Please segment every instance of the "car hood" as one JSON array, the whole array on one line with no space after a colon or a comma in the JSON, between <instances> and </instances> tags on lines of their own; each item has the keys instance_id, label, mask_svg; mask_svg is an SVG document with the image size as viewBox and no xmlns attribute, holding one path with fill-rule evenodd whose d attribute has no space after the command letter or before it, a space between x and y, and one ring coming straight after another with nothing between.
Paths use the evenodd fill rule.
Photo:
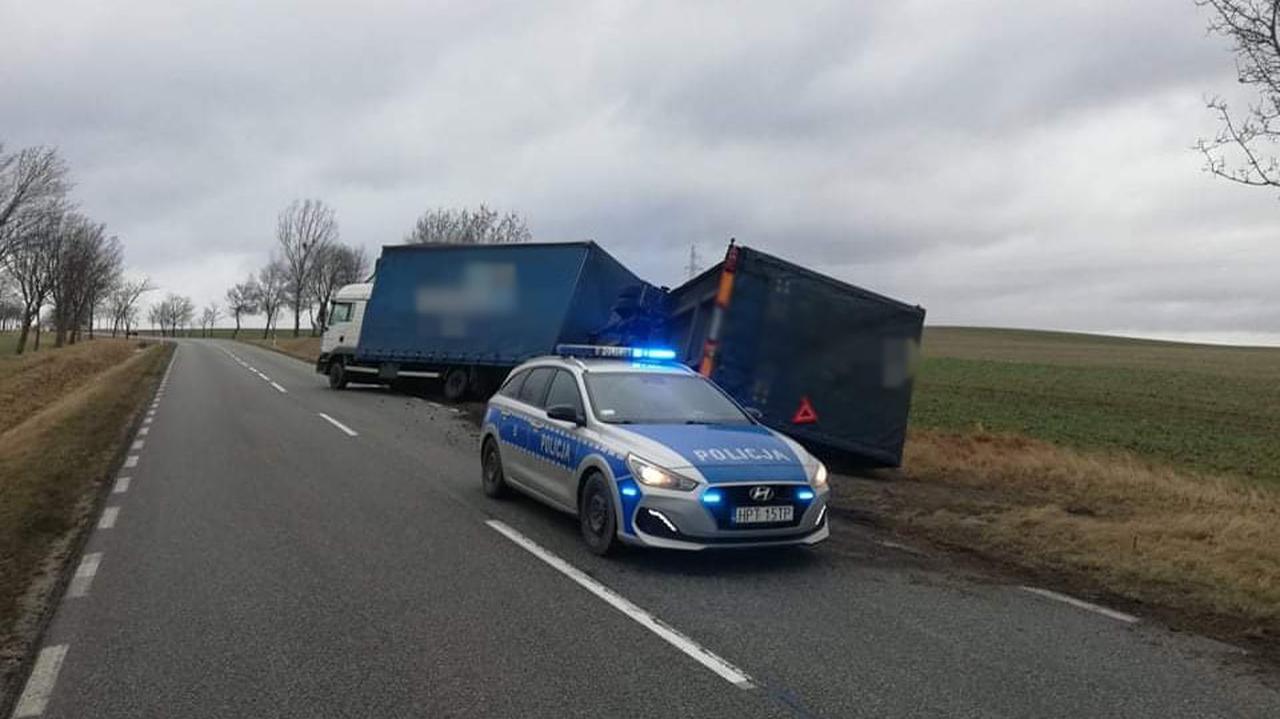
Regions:
<instances>
[{"instance_id":1,"label":"car hood","mask_svg":"<svg viewBox=\"0 0 1280 719\"><path fill-rule=\"evenodd\" d=\"M808 481L804 458L798 455L791 444L767 428L759 425L708 425L639 424L627 425L625 429L657 443L682 458L683 464L669 464L672 470L691 468L696 470L710 483L749 481Z\"/></svg>"}]
</instances>

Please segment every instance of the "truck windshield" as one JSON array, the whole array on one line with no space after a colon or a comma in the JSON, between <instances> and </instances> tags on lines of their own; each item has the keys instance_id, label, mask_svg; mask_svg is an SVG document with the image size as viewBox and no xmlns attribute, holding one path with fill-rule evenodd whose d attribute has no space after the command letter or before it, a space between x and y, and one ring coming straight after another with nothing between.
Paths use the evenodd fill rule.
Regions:
<instances>
[{"instance_id":1,"label":"truck windshield","mask_svg":"<svg viewBox=\"0 0 1280 719\"><path fill-rule=\"evenodd\" d=\"M636 373L587 373L584 377L594 413L601 422L621 424L748 424L752 421L718 389L700 376L689 375L635 372Z\"/></svg>"}]
</instances>

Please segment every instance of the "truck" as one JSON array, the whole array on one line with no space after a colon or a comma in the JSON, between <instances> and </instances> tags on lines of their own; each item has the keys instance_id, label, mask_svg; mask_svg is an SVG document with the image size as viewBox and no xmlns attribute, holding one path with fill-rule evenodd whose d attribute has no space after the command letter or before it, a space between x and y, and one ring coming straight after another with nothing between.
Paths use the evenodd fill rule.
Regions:
<instances>
[{"instance_id":1,"label":"truck","mask_svg":"<svg viewBox=\"0 0 1280 719\"><path fill-rule=\"evenodd\" d=\"M384 246L371 282L344 286L334 295L315 368L337 390L352 382L383 384L426 378L443 380L444 397L455 402L468 396L487 397L513 367L533 357L550 354L561 344L644 342L661 330L663 289L648 285L592 241L583 242L488 245L421 244Z\"/></svg>"},{"instance_id":2,"label":"truck","mask_svg":"<svg viewBox=\"0 0 1280 719\"><path fill-rule=\"evenodd\" d=\"M753 409L765 424L849 466L900 466L925 310L835 279L765 253L731 243L724 260L670 292L667 342L684 362L716 382L742 405Z\"/></svg>"}]
</instances>

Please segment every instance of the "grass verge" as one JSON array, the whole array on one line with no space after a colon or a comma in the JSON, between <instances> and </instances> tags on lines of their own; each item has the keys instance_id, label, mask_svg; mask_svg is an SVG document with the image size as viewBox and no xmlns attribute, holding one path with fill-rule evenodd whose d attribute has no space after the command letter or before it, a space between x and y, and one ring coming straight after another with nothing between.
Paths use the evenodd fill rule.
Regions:
<instances>
[{"instance_id":1,"label":"grass verge","mask_svg":"<svg viewBox=\"0 0 1280 719\"><path fill-rule=\"evenodd\" d=\"M308 336L269 339L263 339L256 337L246 337L242 335L238 340L274 351L314 364L319 355L321 338Z\"/></svg>"},{"instance_id":2,"label":"grass verge","mask_svg":"<svg viewBox=\"0 0 1280 719\"><path fill-rule=\"evenodd\" d=\"M173 349L171 345L151 345L97 374L0 435L0 691L0 699L15 692L12 684L30 642L37 637L66 560L73 554L105 488L121 458L134 427L162 374Z\"/></svg>"},{"instance_id":3,"label":"grass verge","mask_svg":"<svg viewBox=\"0 0 1280 719\"><path fill-rule=\"evenodd\" d=\"M140 346L136 341L98 339L52 350L12 357L0 364L0 406L5 409L0 414L0 434L20 424L35 413L76 389L106 369L119 364L133 355Z\"/></svg>"},{"instance_id":4,"label":"grass verge","mask_svg":"<svg viewBox=\"0 0 1280 719\"><path fill-rule=\"evenodd\" d=\"M866 513L899 531L949 548L969 550L1063 588L1104 597L1193 628L1274 648L1280 636L1280 494L1260 485L1156 465L1127 453L1090 453L1013 435L914 430L909 439L902 471L891 480L841 478L837 490L836 509Z\"/></svg>"}]
</instances>

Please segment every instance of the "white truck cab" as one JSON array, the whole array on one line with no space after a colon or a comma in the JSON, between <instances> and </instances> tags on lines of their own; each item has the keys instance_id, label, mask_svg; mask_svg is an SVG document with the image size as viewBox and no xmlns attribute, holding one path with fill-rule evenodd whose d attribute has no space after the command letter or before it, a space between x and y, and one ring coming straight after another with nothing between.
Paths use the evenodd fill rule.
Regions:
<instances>
[{"instance_id":1,"label":"white truck cab","mask_svg":"<svg viewBox=\"0 0 1280 719\"><path fill-rule=\"evenodd\" d=\"M325 330L321 342L320 362L327 367L333 358L350 358L354 355L359 340L363 316L373 288L372 283L359 283L342 286L335 294L327 313Z\"/></svg>"}]
</instances>

